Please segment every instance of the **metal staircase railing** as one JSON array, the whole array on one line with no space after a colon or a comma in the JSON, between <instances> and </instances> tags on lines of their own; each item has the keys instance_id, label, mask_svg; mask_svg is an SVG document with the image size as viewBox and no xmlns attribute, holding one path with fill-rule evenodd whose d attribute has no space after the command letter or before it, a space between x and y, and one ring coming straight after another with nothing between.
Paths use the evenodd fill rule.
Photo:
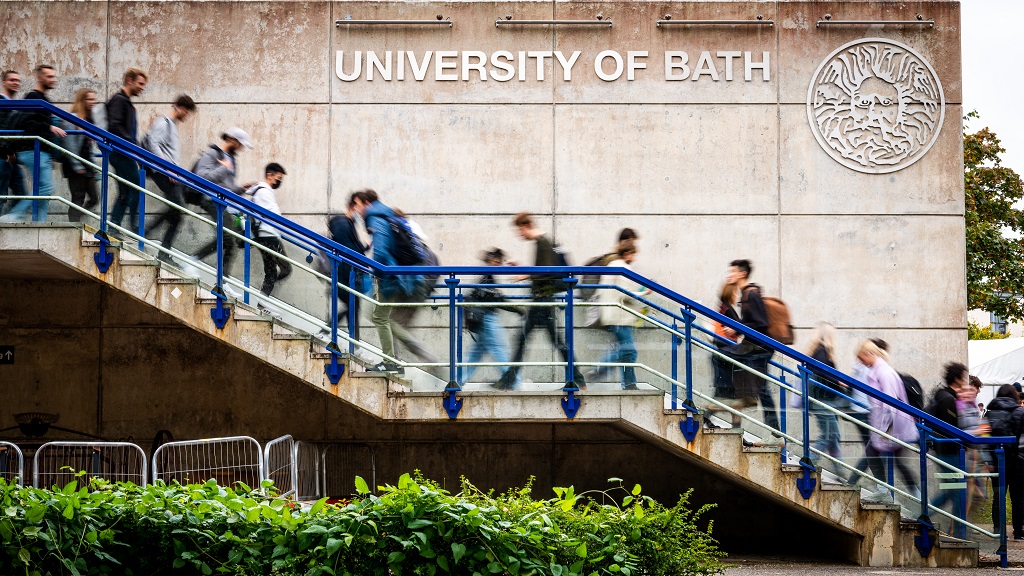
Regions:
<instances>
[{"instance_id":1,"label":"metal staircase railing","mask_svg":"<svg viewBox=\"0 0 1024 576\"><path fill-rule=\"evenodd\" d=\"M1002 446L1015 441L1012 437L975 437L745 326L631 270L618 268L517 266L500 268L500 275L556 275L564 280L565 293L552 302L534 302L523 296L510 296L518 307L554 306L563 312L568 362L528 361L517 365L565 369L560 403L568 418L573 418L583 403L573 379L577 366L616 367L631 366L652 378L651 386L666 393L669 408L681 411L679 426L687 441L694 441L705 415L697 402L734 415L749 426L779 438L782 462L797 462L802 472L796 484L804 498L812 497L819 468L840 479L847 472L868 477L916 513L921 532L916 545L926 557L934 546L932 515L1000 539L1000 555L1006 561L1005 505L991 532L969 520L966 509L947 511L928 503L930 468L976 481L997 477L996 499L1005 500L1006 465ZM38 173L33 175L33 198L41 202L60 202L97 220L95 264L104 273L114 260L110 248L120 238L144 249L183 258L181 252L147 238L145 200L147 196L212 228L217 245L215 264L190 261L201 281L208 284L215 301L209 313L218 328L223 328L231 315L232 289L245 304L253 297L287 316L290 323L314 334L322 331L330 359L324 369L329 380L337 385L344 371L340 342L346 343L350 355L358 349L409 368L448 372L440 377L444 389L436 389L450 418L457 418L469 387L460 385L460 370L471 364L463 362L463 311L472 306L497 306L501 304L466 301L465 292L476 286L466 278L496 272L493 266L384 266L288 219L269 212L238 195L201 178L48 103L36 100L0 100L0 110L46 111L70 123L99 146L99 163L79 157L100 172L100 206L94 214L58 195L38 197ZM447 360L412 362L383 355L381 351L339 329L338 298L347 297L350 313L357 299L376 306L382 303L346 285L339 276L343 265L356 273L374 277L437 274L443 282L426 301L388 304L408 308L444 308L447 313ZM281 232L282 237L309 254L305 262L287 257L281 257L310 278L328 282L327 316L280 297L269 297L250 286L250 249L266 250L252 241L252 219ZM814 445L810 418L823 413L835 416L848 429L878 434L898 442L918 462L920 494L896 482L890 465L886 478L878 478ZM635 316L650 344L659 336L667 337L667 358L626 364L575 360L590 333L577 322L577 308L614 305ZM763 378L767 391L761 401L780 399L778 426L724 403L697 385L700 360L713 357ZM821 378L832 380L913 418L921 435L917 445L900 441L883 430L875 430L843 411L804 393L813 386L828 386ZM214 206L212 219L146 190L143 172L139 182L128 182L109 172L109 156L115 153L130 157L141 165L202 193ZM718 337L707 326L715 321L743 335L744 339L772 352L775 359L765 374L719 351L714 344ZM647 290L644 295L629 294L647 308L643 313L620 305L578 300L578 289L624 290L607 284L579 284L583 275L595 275L618 275ZM137 226L132 231L108 220L110 178L130 186L141 195ZM957 443L963 455L977 448L991 450L996 459L995 473L979 472L951 465L931 453L933 441ZM231 275L225 264L226 242L242 242L245 258L241 280ZM30 138L37 153L44 147L71 154L50 141L1 131L0 138ZM310 266L314 253L327 258L329 273L322 273ZM245 218L244 226L239 232L224 224L233 213ZM797 411L795 423L786 418L790 409ZM795 396L799 408L786 406ZM500 364L480 362L472 366L491 366ZM358 321L349 314L348 327Z\"/></svg>"}]
</instances>

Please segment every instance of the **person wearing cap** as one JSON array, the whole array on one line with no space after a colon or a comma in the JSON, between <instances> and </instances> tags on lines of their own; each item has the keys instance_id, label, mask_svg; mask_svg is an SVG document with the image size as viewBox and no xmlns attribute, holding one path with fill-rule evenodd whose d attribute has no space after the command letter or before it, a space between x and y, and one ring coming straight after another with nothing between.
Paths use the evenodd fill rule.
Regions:
<instances>
[{"instance_id":1,"label":"person wearing cap","mask_svg":"<svg viewBox=\"0 0 1024 576\"><path fill-rule=\"evenodd\" d=\"M500 322L499 309L495 307L464 307L465 324L475 342L468 355L466 362L471 364L479 362L488 354L492 361L502 365L498 367L502 377L510 368L503 365L510 361L505 327ZM497 288L489 286L496 284L494 273L487 273L476 282L479 286L471 291L467 299L471 302L500 302L506 300ZM480 258L487 266L502 266L507 258L505 252L499 248L491 248L483 253ZM477 368L476 366L467 366L462 374L460 385L468 381Z\"/></svg>"},{"instance_id":2,"label":"person wearing cap","mask_svg":"<svg viewBox=\"0 0 1024 576\"><path fill-rule=\"evenodd\" d=\"M230 191L240 195L253 186L255 182L239 185L235 182L237 169L236 156L244 148L254 148L249 136L242 128L233 127L222 133L220 145L212 142L197 161L192 170L195 174ZM226 237L224 243L224 269L229 270L239 242ZM216 236L210 242L198 250L194 255L197 259L202 259L216 252L217 246ZM201 207L216 221L217 205L208 196L204 196ZM234 218L224 218L224 227L244 235L244 230Z\"/></svg>"},{"instance_id":3,"label":"person wearing cap","mask_svg":"<svg viewBox=\"0 0 1024 576\"><path fill-rule=\"evenodd\" d=\"M292 271L291 264L276 255L285 256L285 252L280 233L276 227L265 222L256 221L256 242L265 248L261 253L264 269L264 279L261 290L266 295L271 295L276 283L288 277ZM266 165L264 172L265 176L263 181L258 183L247 191L246 195L251 195L255 204L268 211L280 216L281 211L276 198L275 190L279 188L283 182L286 171L279 163L273 162Z\"/></svg>"},{"instance_id":4,"label":"person wearing cap","mask_svg":"<svg viewBox=\"0 0 1024 576\"><path fill-rule=\"evenodd\" d=\"M148 80L145 72L136 68L129 68L124 74L122 88L111 97L105 107L108 131L132 144L138 144L137 137L138 128L136 110L130 98L141 95L145 88ZM134 229L138 211L139 191L119 180L117 184L118 194L110 215L110 222L121 225L126 210L129 215L129 229ZM118 177L128 182L139 184L139 166L134 160L126 156L114 153L110 155L109 163Z\"/></svg>"}]
</instances>

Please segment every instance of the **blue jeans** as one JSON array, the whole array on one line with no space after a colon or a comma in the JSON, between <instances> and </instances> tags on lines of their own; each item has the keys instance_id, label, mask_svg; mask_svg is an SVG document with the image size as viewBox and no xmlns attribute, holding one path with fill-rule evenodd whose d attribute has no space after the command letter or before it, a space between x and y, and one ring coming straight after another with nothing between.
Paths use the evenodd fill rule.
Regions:
<instances>
[{"instance_id":1,"label":"blue jeans","mask_svg":"<svg viewBox=\"0 0 1024 576\"><path fill-rule=\"evenodd\" d=\"M108 221L121 226L124 215L127 211L129 218L129 223L124 227L134 231L137 227L137 220L140 192L117 180L117 187L118 193ZM140 184L140 176L138 164L130 158L116 153L109 156L109 163L116 175L129 182Z\"/></svg>"},{"instance_id":2,"label":"blue jeans","mask_svg":"<svg viewBox=\"0 0 1024 576\"><path fill-rule=\"evenodd\" d=\"M607 326L606 328L616 339L616 347L609 356L612 362L621 363L635 363L638 357L634 341L633 326ZM635 388L637 383L634 366L622 367L622 389Z\"/></svg>"},{"instance_id":3,"label":"blue jeans","mask_svg":"<svg viewBox=\"0 0 1024 576\"><path fill-rule=\"evenodd\" d=\"M506 364L509 360L509 355L506 335L504 327L500 324L498 312L494 309L484 313L481 329L475 336L475 342L466 361L470 363L479 362L487 353L495 363ZM463 383L467 382L477 367L470 366L465 368L461 379ZM499 366L502 375L509 370L509 366Z\"/></svg>"},{"instance_id":4,"label":"blue jeans","mask_svg":"<svg viewBox=\"0 0 1024 576\"><path fill-rule=\"evenodd\" d=\"M8 189L13 196L25 196L25 184L24 175L16 162L8 162L4 160L0 160L0 195L8 196ZM2 214L5 201L0 199L0 214ZM15 201L11 200L9 205L13 206Z\"/></svg>"},{"instance_id":5,"label":"blue jeans","mask_svg":"<svg viewBox=\"0 0 1024 576\"><path fill-rule=\"evenodd\" d=\"M39 179L38 196L48 196L52 194L52 166L50 154L44 151L40 151ZM29 221L32 217L31 211L34 200L20 200L15 202L13 206L5 217L6 221ZM33 149L16 153L19 161L25 168L30 180L33 175L35 161ZM48 214L49 201L41 201L39 208L39 221L46 221ZM12 171L12 183L14 178ZM15 172L18 167L14 167Z\"/></svg>"},{"instance_id":6,"label":"blue jeans","mask_svg":"<svg viewBox=\"0 0 1024 576\"><path fill-rule=\"evenodd\" d=\"M942 508L947 502L952 502L952 514L959 518L965 509L965 503L966 489L952 489L950 490L940 490L937 496L931 500L930 504L937 508ZM936 457L945 463L959 470L960 466L959 452L950 454L935 453ZM961 522L953 522L952 531L952 536L962 539L966 537L967 527ZM935 468L938 472L949 473L949 469L940 466ZM948 519L942 516L940 522L945 523ZM946 482L960 482L964 480L946 480Z\"/></svg>"},{"instance_id":7,"label":"blue jeans","mask_svg":"<svg viewBox=\"0 0 1024 576\"><path fill-rule=\"evenodd\" d=\"M820 407L812 406L811 413L815 418L818 424L819 430L819 438L813 443L818 450L838 459L841 455L840 448L840 434L838 420L835 414ZM816 454L812 454L812 459L816 460L819 456Z\"/></svg>"}]
</instances>

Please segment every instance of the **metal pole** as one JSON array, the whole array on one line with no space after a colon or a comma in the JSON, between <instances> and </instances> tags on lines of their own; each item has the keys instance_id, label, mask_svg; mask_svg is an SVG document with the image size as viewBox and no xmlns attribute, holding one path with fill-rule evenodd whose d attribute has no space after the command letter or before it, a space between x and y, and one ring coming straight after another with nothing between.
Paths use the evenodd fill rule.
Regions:
<instances>
[{"instance_id":1,"label":"metal pole","mask_svg":"<svg viewBox=\"0 0 1024 576\"><path fill-rule=\"evenodd\" d=\"M246 217L244 227L244 234L247 240L243 248L243 258L244 262L243 281L246 289L243 295L243 300L246 304L250 304L250 297L249 290L251 279L251 245L252 233L250 220Z\"/></svg>"},{"instance_id":2,"label":"metal pole","mask_svg":"<svg viewBox=\"0 0 1024 576\"><path fill-rule=\"evenodd\" d=\"M1008 538L1007 531L1006 481L1007 479L1004 447L1001 445L996 448L995 453L998 475L997 488L995 496L1000 504L1000 511L998 520L999 524L1000 540L1000 546L996 553L1000 556L1000 566L1006 568L1008 564L1007 543Z\"/></svg>"},{"instance_id":3,"label":"metal pole","mask_svg":"<svg viewBox=\"0 0 1024 576\"><path fill-rule=\"evenodd\" d=\"M146 194L139 190L138 215L138 234L140 238L138 242L138 248L141 252L145 247L145 243L143 239L145 238ZM145 189L146 183L145 169L140 166L139 173L139 179L140 187Z\"/></svg>"},{"instance_id":4,"label":"metal pole","mask_svg":"<svg viewBox=\"0 0 1024 576\"><path fill-rule=\"evenodd\" d=\"M578 386L574 381L575 368L574 361L575 357L574 352L574 332L573 309L573 288L578 282L577 278L568 277L563 279L566 285L565 331L565 339L567 350L567 359L565 381L566 383L573 382Z\"/></svg>"},{"instance_id":5,"label":"metal pole","mask_svg":"<svg viewBox=\"0 0 1024 576\"><path fill-rule=\"evenodd\" d=\"M686 395L686 404L693 407L693 369L692 330L692 326L695 315L688 309L684 309L685 327L685 373Z\"/></svg>"},{"instance_id":6,"label":"metal pole","mask_svg":"<svg viewBox=\"0 0 1024 576\"><path fill-rule=\"evenodd\" d=\"M672 330L674 332L670 334L671 342L671 377L675 382L679 382L678 371L678 351L679 337L674 333L678 332L677 320L673 319ZM673 383L671 394L671 405L673 410L678 409L678 386Z\"/></svg>"},{"instance_id":7,"label":"metal pole","mask_svg":"<svg viewBox=\"0 0 1024 576\"><path fill-rule=\"evenodd\" d=\"M359 320L356 312L357 298L354 292L347 292L349 302L347 314L348 318L348 327L349 335L354 339L359 339L359 333L358 324ZM355 289L356 279L356 269L352 267L349 273L349 288ZM349 353L354 355L355 349L355 343L350 341L349 344Z\"/></svg>"},{"instance_id":8,"label":"metal pole","mask_svg":"<svg viewBox=\"0 0 1024 576\"><path fill-rule=\"evenodd\" d=\"M784 387L780 387L780 403L779 407L781 432L786 435L787 429L787 406L788 406L786 397L787 391ZM783 384L787 384L786 377L786 373L784 370L780 370L780 380ZM765 384L767 387L767 380Z\"/></svg>"},{"instance_id":9,"label":"metal pole","mask_svg":"<svg viewBox=\"0 0 1024 576\"><path fill-rule=\"evenodd\" d=\"M806 366L801 364L799 368L802 387L801 418L803 429L802 433L803 445L803 457L809 464L811 461L809 424L810 398L809 390L810 382L810 375ZM785 414L786 406L782 394L780 394L780 410Z\"/></svg>"},{"instance_id":10,"label":"metal pole","mask_svg":"<svg viewBox=\"0 0 1024 576\"><path fill-rule=\"evenodd\" d=\"M458 355L456 338L457 322L457 303L456 293L459 279L453 274L444 280L449 290L449 382L449 387L458 388L458 378L457 369Z\"/></svg>"},{"instance_id":11,"label":"metal pole","mask_svg":"<svg viewBox=\"0 0 1024 576\"><path fill-rule=\"evenodd\" d=\"M332 257L328 256L331 263L331 298L329 326L330 326L330 339L332 343L337 343L338 323L338 292L339 270L339 262ZM349 330L351 334L351 325Z\"/></svg>"},{"instance_id":12,"label":"metal pole","mask_svg":"<svg viewBox=\"0 0 1024 576\"><path fill-rule=\"evenodd\" d=\"M461 383L463 380L463 372L464 368L461 365L463 361L464 343L464 334L463 330L464 320L464 307L458 306L456 318L457 323L456 330L457 362L458 366L457 371L457 381ZM465 298L460 288L457 299L460 304L465 303Z\"/></svg>"},{"instance_id":13,"label":"metal pole","mask_svg":"<svg viewBox=\"0 0 1024 576\"><path fill-rule=\"evenodd\" d=\"M33 159L33 196L39 196L40 192L40 173L41 155L40 140L34 140ZM32 218L34 222L40 221L40 203L34 200L32 203ZM51 175L51 184L52 182L52 173ZM2 192L6 193L6 190Z\"/></svg>"}]
</instances>

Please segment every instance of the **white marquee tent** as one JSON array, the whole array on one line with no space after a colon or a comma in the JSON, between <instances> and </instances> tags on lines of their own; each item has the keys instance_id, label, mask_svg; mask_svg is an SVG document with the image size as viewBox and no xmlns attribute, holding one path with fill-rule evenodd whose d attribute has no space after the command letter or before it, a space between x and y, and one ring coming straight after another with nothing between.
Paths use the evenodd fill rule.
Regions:
<instances>
[{"instance_id":1,"label":"white marquee tent","mask_svg":"<svg viewBox=\"0 0 1024 576\"><path fill-rule=\"evenodd\" d=\"M972 340L968 342L969 371L972 375L976 376L986 385L979 397L979 400L987 403L994 395L999 386L1016 382L1024 383L1024 338L1008 338L997 340Z\"/></svg>"}]
</instances>

